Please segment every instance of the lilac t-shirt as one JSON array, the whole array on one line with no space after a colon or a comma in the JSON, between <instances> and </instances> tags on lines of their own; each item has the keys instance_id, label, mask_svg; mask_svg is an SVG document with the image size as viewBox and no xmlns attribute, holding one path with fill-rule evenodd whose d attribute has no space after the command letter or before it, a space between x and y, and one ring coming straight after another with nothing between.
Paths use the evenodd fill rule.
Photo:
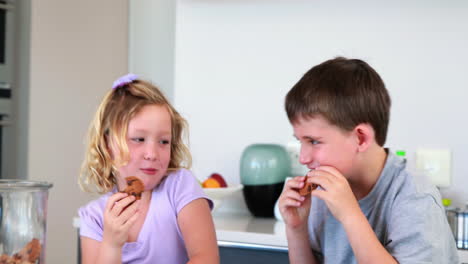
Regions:
<instances>
[{"instance_id":1,"label":"lilac t-shirt","mask_svg":"<svg viewBox=\"0 0 468 264\"><path fill-rule=\"evenodd\" d=\"M144 224L141 229L136 242L125 243L122 249L122 263L166 263L170 264L181 263L187 263L188 257L182 234L177 221L177 216L182 208L194 200L200 198L206 198L209 204L212 209L212 201L207 198L198 182L189 170L181 169L168 175L168 176L158 187L153 190L151 200ZM80 218L80 236L87 237L98 241L102 241L103 231L103 213L107 200L115 191L108 193L80 208L78 211Z\"/></svg>"}]
</instances>

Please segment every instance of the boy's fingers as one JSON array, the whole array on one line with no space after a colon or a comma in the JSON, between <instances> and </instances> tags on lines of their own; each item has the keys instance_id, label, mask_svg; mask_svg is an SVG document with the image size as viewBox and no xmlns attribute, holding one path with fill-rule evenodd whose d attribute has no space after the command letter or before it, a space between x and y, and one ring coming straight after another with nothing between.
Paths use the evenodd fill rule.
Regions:
<instances>
[{"instance_id":1,"label":"boy's fingers","mask_svg":"<svg viewBox=\"0 0 468 264\"><path fill-rule=\"evenodd\" d=\"M319 172L316 172L315 176L309 177L307 180L308 183L312 183L318 185L323 189L327 190L328 189L333 185L332 181L328 176L323 174Z\"/></svg>"},{"instance_id":2,"label":"boy's fingers","mask_svg":"<svg viewBox=\"0 0 468 264\"><path fill-rule=\"evenodd\" d=\"M321 166L317 168L316 171L323 171L327 172L332 176L336 177L337 178L341 178L342 176L342 175L338 170L333 167L329 166Z\"/></svg>"},{"instance_id":3,"label":"boy's fingers","mask_svg":"<svg viewBox=\"0 0 468 264\"><path fill-rule=\"evenodd\" d=\"M303 185L304 187L304 180L305 176L298 176L294 178L289 180L286 182L286 186L290 188L288 189L297 189L302 187Z\"/></svg>"},{"instance_id":4,"label":"boy's fingers","mask_svg":"<svg viewBox=\"0 0 468 264\"><path fill-rule=\"evenodd\" d=\"M285 196L288 198L294 199L299 201L303 201L305 198L299 194L300 193L296 190L289 190L286 194Z\"/></svg>"},{"instance_id":5,"label":"boy's fingers","mask_svg":"<svg viewBox=\"0 0 468 264\"><path fill-rule=\"evenodd\" d=\"M287 198L282 201L282 205L281 207L285 209L288 207L300 207L302 205L303 201L299 201L295 199Z\"/></svg>"},{"instance_id":6,"label":"boy's fingers","mask_svg":"<svg viewBox=\"0 0 468 264\"><path fill-rule=\"evenodd\" d=\"M326 191L319 189L314 189L316 190L312 191L311 195L320 199L324 201L325 202L327 200L328 194Z\"/></svg>"}]
</instances>

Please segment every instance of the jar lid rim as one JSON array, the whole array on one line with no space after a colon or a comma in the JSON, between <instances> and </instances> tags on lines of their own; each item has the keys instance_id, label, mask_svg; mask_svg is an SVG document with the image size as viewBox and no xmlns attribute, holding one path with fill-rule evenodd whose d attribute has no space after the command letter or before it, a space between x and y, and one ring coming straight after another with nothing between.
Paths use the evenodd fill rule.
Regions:
<instances>
[{"instance_id":1,"label":"jar lid rim","mask_svg":"<svg viewBox=\"0 0 468 264\"><path fill-rule=\"evenodd\" d=\"M48 182L42 181L25 180L9 179L0 179L0 190L3 191L16 190L14 191L21 190L42 189L47 189L52 188L53 184Z\"/></svg>"}]
</instances>

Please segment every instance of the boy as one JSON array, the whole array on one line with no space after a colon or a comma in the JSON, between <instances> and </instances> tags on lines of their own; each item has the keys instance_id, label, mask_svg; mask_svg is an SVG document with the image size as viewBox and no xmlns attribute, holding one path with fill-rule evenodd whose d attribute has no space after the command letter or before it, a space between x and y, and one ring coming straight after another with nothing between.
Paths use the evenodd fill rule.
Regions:
<instances>
[{"instance_id":1,"label":"boy","mask_svg":"<svg viewBox=\"0 0 468 264\"><path fill-rule=\"evenodd\" d=\"M301 142L300 162L311 170L306 176L298 176L287 182L279 200L280 211L285 222L291 263L458 263L457 249L437 189L422 178L412 174L406 169L404 161L384 148L389 120L391 100L382 80L375 70L363 61L339 57L325 62L310 69L286 95L285 108L296 138ZM308 182L320 186L309 195L301 196L298 191Z\"/></svg>"}]
</instances>

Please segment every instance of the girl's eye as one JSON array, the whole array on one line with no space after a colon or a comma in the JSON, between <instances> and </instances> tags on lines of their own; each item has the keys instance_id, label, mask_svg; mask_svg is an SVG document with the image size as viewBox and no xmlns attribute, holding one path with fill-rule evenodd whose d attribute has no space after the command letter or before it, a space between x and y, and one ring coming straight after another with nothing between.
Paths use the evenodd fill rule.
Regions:
<instances>
[{"instance_id":1,"label":"girl's eye","mask_svg":"<svg viewBox=\"0 0 468 264\"><path fill-rule=\"evenodd\" d=\"M160 143L166 145L170 143L170 141L168 140L160 140Z\"/></svg>"},{"instance_id":2,"label":"girl's eye","mask_svg":"<svg viewBox=\"0 0 468 264\"><path fill-rule=\"evenodd\" d=\"M132 138L131 140L135 142L144 142L144 138Z\"/></svg>"}]
</instances>

